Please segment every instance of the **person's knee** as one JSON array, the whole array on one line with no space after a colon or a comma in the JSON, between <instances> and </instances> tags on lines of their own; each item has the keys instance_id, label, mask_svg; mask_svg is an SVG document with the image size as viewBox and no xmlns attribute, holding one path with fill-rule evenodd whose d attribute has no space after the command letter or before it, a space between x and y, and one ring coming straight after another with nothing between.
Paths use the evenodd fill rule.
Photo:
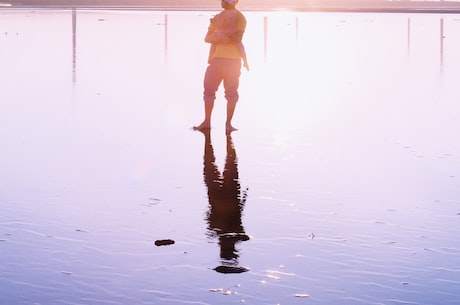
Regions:
<instances>
[{"instance_id":1,"label":"person's knee","mask_svg":"<svg viewBox=\"0 0 460 305\"><path fill-rule=\"evenodd\" d=\"M203 96L203 100L206 102L214 102L216 98L216 93L212 91L209 91L205 90Z\"/></svg>"},{"instance_id":2,"label":"person's knee","mask_svg":"<svg viewBox=\"0 0 460 305\"><path fill-rule=\"evenodd\" d=\"M225 93L225 97L228 103L234 103L238 102L239 98L239 95L237 91L230 91Z\"/></svg>"}]
</instances>

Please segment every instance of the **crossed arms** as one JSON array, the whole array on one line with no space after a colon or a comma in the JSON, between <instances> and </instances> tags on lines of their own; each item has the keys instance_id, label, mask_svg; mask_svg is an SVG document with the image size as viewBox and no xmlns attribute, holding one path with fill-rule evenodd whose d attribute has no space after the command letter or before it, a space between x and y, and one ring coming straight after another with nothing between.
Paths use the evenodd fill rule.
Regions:
<instances>
[{"instance_id":1,"label":"crossed arms","mask_svg":"<svg viewBox=\"0 0 460 305\"><path fill-rule=\"evenodd\" d=\"M214 29L209 28L207 33L205 37L205 41L206 43L217 44L229 44L240 43L242 40L244 31L238 31L230 35L216 35Z\"/></svg>"}]
</instances>

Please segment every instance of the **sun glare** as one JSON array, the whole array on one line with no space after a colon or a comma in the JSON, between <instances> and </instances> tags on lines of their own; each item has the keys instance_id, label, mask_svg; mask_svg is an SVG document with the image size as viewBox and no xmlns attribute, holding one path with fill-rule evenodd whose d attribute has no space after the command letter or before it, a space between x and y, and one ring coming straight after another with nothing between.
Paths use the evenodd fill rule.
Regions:
<instances>
[{"instance_id":1,"label":"sun glare","mask_svg":"<svg viewBox=\"0 0 460 305\"><path fill-rule=\"evenodd\" d=\"M331 63L323 60L329 50L334 50L327 38L328 29L320 28L315 28L313 24L301 24L298 17L294 14L271 13L258 23L263 23L264 41L248 39L247 49L258 54L252 54L250 58L256 59L256 68L251 70L248 76L251 86L251 92L258 92L251 100L257 100L259 106L265 114L266 118L274 129L283 130L294 128L303 123L307 114L312 112L317 96L324 96L324 91L328 91L327 85L329 81L326 71L330 70ZM257 55L263 53L263 57ZM264 49L260 50L262 44Z\"/></svg>"}]
</instances>

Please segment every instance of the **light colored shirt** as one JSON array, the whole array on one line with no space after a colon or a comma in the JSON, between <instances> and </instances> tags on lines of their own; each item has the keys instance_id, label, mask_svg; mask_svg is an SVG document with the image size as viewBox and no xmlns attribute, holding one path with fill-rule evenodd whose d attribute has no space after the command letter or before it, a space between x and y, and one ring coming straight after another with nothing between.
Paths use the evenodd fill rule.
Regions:
<instances>
[{"instance_id":1,"label":"light colored shirt","mask_svg":"<svg viewBox=\"0 0 460 305\"><path fill-rule=\"evenodd\" d=\"M246 20L243 14L235 9L230 10L224 10L214 17L211 22L209 29L214 31L214 35L222 35L229 36L237 32L244 32L246 27ZM233 59L245 58L245 54L242 54L242 50L244 53L241 43L218 43L220 44L215 44L215 48L212 49L212 54L210 54L210 58L235 58Z\"/></svg>"}]
</instances>

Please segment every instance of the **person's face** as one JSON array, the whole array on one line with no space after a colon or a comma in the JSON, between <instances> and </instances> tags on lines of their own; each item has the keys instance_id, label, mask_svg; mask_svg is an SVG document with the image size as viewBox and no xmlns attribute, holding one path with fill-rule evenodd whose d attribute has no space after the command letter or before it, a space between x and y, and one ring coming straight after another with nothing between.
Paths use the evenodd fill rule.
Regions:
<instances>
[{"instance_id":1,"label":"person's face","mask_svg":"<svg viewBox=\"0 0 460 305\"><path fill-rule=\"evenodd\" d=\"M225 1L226 0L221 0L221 7L224 8L233 8L236 6L236 2L235 4L230 4Z\"/></svg>"}]
</instances>

